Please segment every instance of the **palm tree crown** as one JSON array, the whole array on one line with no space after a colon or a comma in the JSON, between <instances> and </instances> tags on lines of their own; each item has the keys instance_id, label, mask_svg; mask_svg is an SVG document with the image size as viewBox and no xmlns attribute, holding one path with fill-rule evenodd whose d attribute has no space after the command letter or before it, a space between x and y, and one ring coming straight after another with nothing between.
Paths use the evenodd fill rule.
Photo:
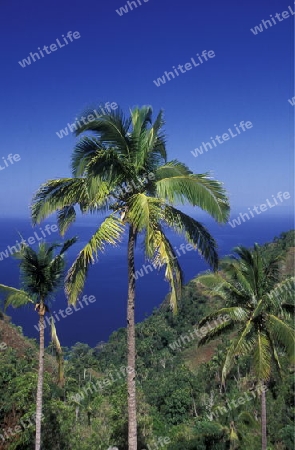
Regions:
<instances>
[{"instance_id":1,"label":"palm tree crown","mask_svg":"<svg viewBox=\"0 0 295 450\"><path fill-rule=\"evenodd\" d=\"M89 266L94 262L97 252L103 250L106 244L117 244L121 239L127 224L131 226L136 235L141 232L145 232L144 247L146 256L153 261L156 267L166 266L165 276L172 286L171 303L175 310L181 283L181 271L174 250L163 230L164 225L184 234L187 240L194 245L208 262L216 269L218 261L215 241L204 226L199 222L180 211L175 206L186 203L193 206L198 206L208 213L219 222L224 222L228 219L229 207L227 198L221 183L213 179L207 174L193 174L186 165L176 160L167 162L165 139L162 129L164 124L162 111L152 124L152 107L141 107L130 112L130 117L126 118L121 110L117 110L77 128L76 135L89 131L93 132L91 136L83 136L75 147L72 158L72 177L47 181L39 190L35 196L32 207L32 216L35 223L39 222L52 213L58 210L58 225L62 234L76 218L75 205L79 206L82 213L97 212L109 213L88 243L80 252L66 279L66 292L70 303L74 303L83 288Z\"/></svg>"},{"instance_id":2,"label":"palm tree crown","mask_svg":"<svg viewBox=\"0 0 295 450\"><path fill-rule=\"evenodd\" d=\"M234 330L236 336L232 341L228 349L222 372L223 384L232 367L236 356L243 355L249 355L253 357L252 364L256 377L261 381L268 381L271 373L272 362L280 371L281 367L280 360L281 355L285 354L292 360L294 356L294 330L292 324L290 311L294 308L292 301L293 292L290 288L290 283L294 286L294 278L279 281L279 264L280 258L276 257L268 261L264 260L260 247L256 243L252 251L240 246L234 249L237 256L225 259L220 266L221 271L216 274L208 274L198 277L198 283L205 286L207 293L220 299L227 305L201 320L201 324L222 314L228 316L228 320L213 328L200 342L200 345L227 331ZM287 285L288 289L283 288Z\"/></svg>"},{"instance_id":3,"label":"palm tree crown","mask_svg":"<svg viewBox=\"0 0 295 450\"><path fill-rule=\"evenodd\" d=\"M5 295L5 308L12 306L16 308L23 306L29 303L34 303L38 305L51 297L63 284L65 272L65 261L64 256L67 249L76 242L77 238L73 238L66 241L63 245L57 244L48 244L44 242L40 243L37 252L28 246L23 245L20 251L14 256L20 260L20 270L22 289L17 289L1 284L0 291ZM55 250L61 246L59 253L55 255Z\"/></svg>"}]
</instances>

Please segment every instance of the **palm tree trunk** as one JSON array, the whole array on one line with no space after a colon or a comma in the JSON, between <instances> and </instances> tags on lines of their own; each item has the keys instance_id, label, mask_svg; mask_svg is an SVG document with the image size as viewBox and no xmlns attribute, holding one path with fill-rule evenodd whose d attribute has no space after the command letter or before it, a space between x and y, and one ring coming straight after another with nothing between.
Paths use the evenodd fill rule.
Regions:
<instances>
[{"instance_id":1,"label":"palm tree trunk","mask_svg":"<svg viewBox=\"0 0 295 450\"><path fill-rule=\"evenodd\" d=\"M261 424L262 444L262 450L267 450L267 440L266 421L266 396L264 386L264 384L262 384L261 395Z\"/></svg>"},{"instance_id":2,"label":"palm tree trunk","mask_svg":"<svg viewBox=\"0 0 295 450\"><path fill-rule=\"evenodd\" d=\"M36 431L35 446L35 450L40 450L41 446L41 427L42 411L43 389L44 364L44 312L40 307L39 325L40 329L39 334L40 334L39 357L38 381L37 389L36 412Z\"/></svg>"},{"instance_id":3,"label":"palm tree trunk","mask_svg":"<svg viewBox=\"0 0 295 450\"><path fill-rule=\"evenodd\" d=\"M136 404L136 393L135 370L135 360L136 356L135 343L135 275L134 252L136 233L130 224L128 246L128 291L127 314L127 378L128 400L128 450L137 450L137 427Z\"/></svg>"}]
</instances>

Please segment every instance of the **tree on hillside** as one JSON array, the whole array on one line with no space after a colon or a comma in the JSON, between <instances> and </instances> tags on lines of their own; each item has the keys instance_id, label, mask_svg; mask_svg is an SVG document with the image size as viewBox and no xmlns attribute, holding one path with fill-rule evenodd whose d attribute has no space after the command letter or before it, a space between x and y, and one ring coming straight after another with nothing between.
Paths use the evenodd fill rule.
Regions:
<instances>
[{"instance_id":1,"label":"tree on hillside","mask_svg":"<svg viewBox=\"0 0 295 450\"><path fill-rule=\"evenodd\" d=\"M280 282L279 269L280 258L276 256L271 259L265 259L260 247L255 243L254 250L249 250L244 247L237 247L233 250L237 255L225 259L220 265L220 272L213 274L206 274L198 277L197 283L206 287L206 293L211 296L223 300L225 306L202 319L199 326L221 315L227 315L229 319L214 327L199 342L199 346L224 333L234 330L234 335L226 351L226 356L222 370L222 381L223 385L235 362L236 357L243 356L250 356L252 369L255 375L257 382L261 387L261 422L262 450L267 450L266 415L266 400L265 389L274 368L282 374L282 358L286 356L290 361L294 360L294 348L295 336L291 313L294 312L294 278L286 279ZM291 284L293 289L289 289Z\"/></svg>"},{"instance_id":2,"label":"tree on hillside","mask_svg":"<svg viewBox=\"0 0 295 450\"><path fill-rule=\"evenodd\" d=\"M38 313L39 317L39 358L38 379L36 403L36 431L35 450L40 450L41 446L41 430L42 408L43 379L44 375L44 319L45 315L49 310L48 306L45 302L55 293L57 289L63 285L64 278L65 264L64 254L67 249L76 242L76 237L66 241L62 246L58 244L47 244L43 242L39 244L38 252L23 244L20 251L16 256L20 259L20 269L22 285L22 289L18 289L0 284L0 292L5 296L5 309L9 306L16 308L31 304L35 304L35 309ZM58 353L59 361L59 382L63 379L61 349L55 330L54 322L52 320L52 338ZM55 256L55 248L61 247L60 251Z\"/></svg>"},{"instance_id":3,"label":"tree on hillside","mask_svg":"<svg viewBox=\"0 0 295 450\"><path fill-rule=\"evenodd\" d=\"M117 244L121 241L124 231L128 229L128 280L127 325L128 405L129 425L128 434L129 450L137 450L136 394L135 383L135 276L134 249L139 235L144 236L144 249L146 257L151 260L155 268L166 267L165 276L171 286L170 303L175 313L182 286L182 273L175 251L164 231L164 225L184 235L188 242L193 245L211 266L216 270L218 261L215 241L206 228L198 221L185 214L174 206L185 204L199 207L208 213L218 222L226 222L229 214L229 207L226 195L221 183L213 179L207 174L195 174L184 164L176 160L167 162L165 139L163 132L163 115L161 111L152 123L152 107L133 108L128 118L119 109L81 126L81 121L77 127L76 135L90 131L90 136L84 135L75 147L72 157L72 178L66 178L51 180L42 185L34 197L32 207L32 215L34 223L39 223L54 212L58 211L58 222L60 231L63 235L76 218L75 206L79 206L81 213L109 213L94 233L87 245L81 250L67 275L65 288L70 304L74 304L84 285L89 267L94 263L98 252L103 251L107 244ZM90 116L94 111L87 111L84 115Z\"/></svg>"}]
</instances>

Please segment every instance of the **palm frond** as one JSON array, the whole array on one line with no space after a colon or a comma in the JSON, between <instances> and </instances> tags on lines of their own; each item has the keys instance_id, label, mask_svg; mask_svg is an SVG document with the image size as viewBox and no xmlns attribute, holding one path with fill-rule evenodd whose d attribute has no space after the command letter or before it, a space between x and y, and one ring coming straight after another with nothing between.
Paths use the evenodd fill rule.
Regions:
<instances>
[{"instance_id":1,"label":"palm frond","mask_svg":"<svg viewBox=\"0 0 295 450\"><path fill-rule=\"evenodd\" d=\"M223 307L218 310L213 312L205 317L199 322L199 326L202 326L203 324L220 316L229 316L230 320L234 322L243 322L248 318L249 314L247 310L241 307Z\"/></svg>"},{"instance_id":2,"label":"palm frond","mask_svg":"<svg viewBox=\"0 0 295 450\"><path fill-rule=\"evenodd\" d=\"M233 279L227 276L228 275L220 271L220 272L206 274L198 276L196 280L197 284L205 288L206 289L202 292L206 295L210 297L215 297L225 301L225 303L234 303L234 299L244 299L243 291L240 290L240 285L236 283ZM220 264L222 265L223 260Z\"/></svg>"},{"instance_id":3,"label":"palm frond","mask_svg":"<svg viewBox=\"0 0 295 450\"><path fill-rule=\"evenodd\" d=\"M65 206L57 212L57 222L60 233L63 236L68 229L71 224L75 222L76 218L76 212L74 206Z\"/></svg>"},{"instance_id":4,"label":"palm frond","mask_svg":"<svg viewBox=\"0 0 295 450\"><path fill-rule=\"evenodd\" d=\"M75 134L77 136L84 132L89 131L93 132L99 139L102 146L115 146L121 154L129 155L130 153L128 136L128 132L131 122L131 118L125 118L123 111L119 108L114 111L104 114L95 120L86 123L77 127ZM95 115L95 109L88 109L82 114L87 116L90 114Z\"/></svg>"},{"instance_id":5,"label":"palm frond","mask_svg":"<svg viewBox=\"0 0 295 450\"><path fill-rule=\"evenodd\" d=\"M177 209L167 205L164 208L164 219L168 226L172 227L176 231L184 234L187 241L194 246L215 271L218 266L218 259L217 246L216 242L207 229L199 222Z\"/></svg>"},{"instance_id":6,"label":"palm frond","mask_svg":"<svg viewBox=\"0 0 295 450\"><path fill-rule=\"evenodd\" d=\"M222 373L222 383L224 384L226 378L232 367L234 360L235 356L248 354L251 347L246 341L247 335L249 335L253 327L252 320L248 320L243 328L243 331L239 333L238 337L231 343L227 352L225 361L223 366Z\"/></svg>"},{"instance_id":7,"label":"palm frond","mask_svg":"<svg viewBox=\"0 0 295 450\"><path fill-rule=\"evenodd\" d=\"M103 252L107 244L115 245L119 243L121 239L124 230L124 226L121 220L118 219L114 216L109 216L102 222L100 226L83 249L79 252L78 256L69 270L65 280L65 292L70 304L76 304L79 295L82 291L85 283L87 273L90 265L94 263L98 253L99 252Z\"/></svg>"},{"instance_id":8,"label":"palm frond","mask_svg":"<svg viewBox=\"0 0 295 450\"><path fill-rule=\"evenodd\" d=\"M192 174L193 173L184 163L180 162L177 160L173 160L164 164L157 168L155 175L157 181L168 178L180 176L187 176Z\"/></svg>"},{"instance_id":9,"label":"palm frond","mask_svg":"<svg viewBox=\"0 0 295 450\"><path fill-rule=\"evenodd\" d=\"M1 284L0 285L0 293L2 293L5 299L4 305L5 311L10 305L14 308L18 308L28 304L29 303L34 303L34 302L29 295L25 291L21 290Z\"/></svg>"},{"instance_id":10,"label":"palm frond","mask_svg":"<svg viewBox=\"0 0 295 450\"><path fill-rule=\"evenodd\" d=\"M50 180L41 186L33 198L31 209L33 224L35 225L40 222L53 213L66 207L73 206L76 204L87 204L89 196L87 192L85 180L80 178L62 178L64 179ZM64 225L61 219L61 221L64 230Z\"/></svg>"},{"instance_id":11,"label":"palm frond","mask_svg":"<svg viewBox=\"0 0 295 450\"><path fill-rule=\"evenodd\" d=\"M78 241L78 237L76 236L67 240L66 240L61 249L59 253L59 255L63 255L68 249Z\"/></svg>"},{"instance_id":12,"label":"palm frond","mask_svg":"<svg viewBox=\"0 0 295 450\"><path fill-rule=\"evenodd\" d=\"M178 303L180 299L183 280L183 274L177 259L177 257L172 246L170 242L163 232L159 226L153 229L151 235L148 239L150 243L154 249L154 256L153 263L154 267L160 268L164 265L166 266L165 271L165 278L169 283L171 287L170 299L169 299L171 308L174 314L176 314L178 307Z\"/></svg>"},{"instance_id":13,"label":"palm frond","mask_svg":"<svg viewBox=\"0 0 295 450\"><path fill-rule=\"evenodd\" d=\"M253 363L256 375L259 381L268 381L270 377L271 369L271 350L270 346L269 341L265 333L258 331L257 335L256 344L253 354Z\"/></svg>"},{"instance_id":14,"label":"palm frond","mask_svg":"<svg viewBox=\"0 0 295 450\"><path fill-rule=\"evenodd\" d=\"M143 193L138 193L131 196L126 203L127 203L127 209L126 220L130 221L137 232L143 231L151 222L156 223L161 219L162 214L161 210L161 206L163 202L159 199L150 197Z\"/></svg>"},{"instance_id":15,"label":"palm frond","mask_svg":"<svg viewBox=\"0 0 295 450\"><path fill-rule=\"evenodd\" d=\"M295 355L295 331L293 327L286 323L281 319L273 314L269 314L267 322L267 329L274 342L276 342L282 346L285 350L290 361L294 363Z\"/></svg>"},{"instance_id":16,"label":"palm frond","mask_svg":"<svg viewBox=\"0 0 295 450\"><path fill-rule=\"evenodd\" d=\"M229 212L229 205L225 190L223 188L221 183L213 179L206 173L204 174L200 174L180 175L167 178L163 178L155 182L157 190L158 197L167 199L170 204L174 205L179 203L183 204L188 203L193 206L197 206L210 214L213 218L219 222L225 222L228 220Z\"/></svg>"},{"instance_id":17,"label":"palm frond","mask_svg":"<svg viewBox=\"0 0 295 450\"><path fill-rule=\"evenodd\" d=\"M73 152L71 160L72 173L73 177L79 177L84 176L88 165L91 161L93 157L97 154L97 152L101 150L105 150L104 148L98 139L94 137L83 136L75 146Z\"/></svg>"},{"instance_id":18,"label":"palm frond","mask_svg":"<svg viewBox=\"0 0 295 450\"><path fill-rule=\"evenodd\" d=\"M202 346L214 339L231 331L235 330L236 326L235 322L233 321L227 320L211 328L211 324L206 327L206 328L210 328L200 339L198 343L198 346ZM202 325L204 325L204 323L203 323L199 325L202 330Z\"/></svg>"}]
</instances>

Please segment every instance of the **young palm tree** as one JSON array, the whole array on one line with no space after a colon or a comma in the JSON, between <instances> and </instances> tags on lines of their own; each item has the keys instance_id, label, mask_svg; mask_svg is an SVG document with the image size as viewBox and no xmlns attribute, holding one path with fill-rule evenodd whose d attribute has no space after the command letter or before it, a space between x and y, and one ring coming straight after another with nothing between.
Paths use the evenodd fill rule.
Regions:
<instances>
[{"instance_id":1,"label":"young palm tree","mask_svg":"<svg viewBox=\"0 0 295 450\"><path fill-rule=\"evenodd\" d=\"M32 215L34 223L39 223L53 212L58 211L58 224L62 235L76 217L75 205L79 206L82 213L95 212L109 213L95 232L89 242L80 252L68 273L65 288L70 304L75 303L83 287L89 266L94 263L98 252L103 250L106 244L116 244L120 242L125 229L128 228L128 288L127 315L128 365L130 369L127 376L129 425L128 434L129 450L137 450L136 394L135 385L135 276L134 249L139 234L144 235L144 250L147 258L153 260L154 267L166 266L165 275L171 286L170 300L173 310L177 311L177 302L181 289L182 275L176 254L164 231L164 225L184 234L188 242L195 246L213 268L217 269L218 259L215 241L204 226L199 222L174 207L178 204L187 204L200 207L219 222L226 222L229 212L228 200L222 185L207 174L194 174L182 163L175 160L167 162L165 139L163 133L163 115L161 111L152 124L152 107L144 107L130 111L130 117L126 118L120 109L77 128L76 135L89 130L93 134L89 137L84 135L75 147L72 158L72 178L51 180L41 186L33 200ZM87 116L95 111L86 111Z\"/></svg>"},{"instance_id":2,"label":"young palm tree","mask_svg":"<svg viewBox=\"0 0 295 450\"><path fill-rule=\"evenodd\" d=\"M220 265L221 271L215 274L208 274L198 277L198 283L206 287L207 294L219 298L225 302L225 306L202 319L200 325L221 315L228 315L228 320L219 325L215 326L199 342L199 346L223 333L234 330L235 336L228 348L222 370L222 384L225 380L233 366L236 356L251 356L252 368L258 383L261 387L261 416L262 450L267 450L266 417L266 404L265 387L275 366L281 374L281 355L286 355L290 361L294 360L294 351L295 335L290 313L295 308L292 304L292 298L294 294L294 278L279 282L279 257L271 258L268 262L264 259L260 248L256 243L252 251L244 247L236 247L234 250L237 256L225 259ZM293 292L289 287L293 285Z\"/></svg>"},{"instance_id":3,"label":"young palm tree","mask_svg":"<svg viewBox=\"0 0 295 450\"><path fill-rule=\"evenodd\" d=\"M44 363L44 315L50 310L45 302L63 283L65 266L64 252L77 241L75 237L66 241L64 245L40 243L38 251L35 251L30 247L23 245L20 251L16 256L20 259L20 270L23 289L18 289L0 284L0 291L5 295L5 308L12 306L16 308L26 305L30 303L35 304L35 310L37 310L39 315L39 356L38 379L36 405L36 429L35 450L40 450L41 442L41 430L43 387ZM62 366L61 349L56 333L54 323L52 320L52 339L57 351L59 363L59 381L62 382L63 374L61 370ZM62 247L57 255L54 256L56 247Z\"/></svg>"}]
</instances>

